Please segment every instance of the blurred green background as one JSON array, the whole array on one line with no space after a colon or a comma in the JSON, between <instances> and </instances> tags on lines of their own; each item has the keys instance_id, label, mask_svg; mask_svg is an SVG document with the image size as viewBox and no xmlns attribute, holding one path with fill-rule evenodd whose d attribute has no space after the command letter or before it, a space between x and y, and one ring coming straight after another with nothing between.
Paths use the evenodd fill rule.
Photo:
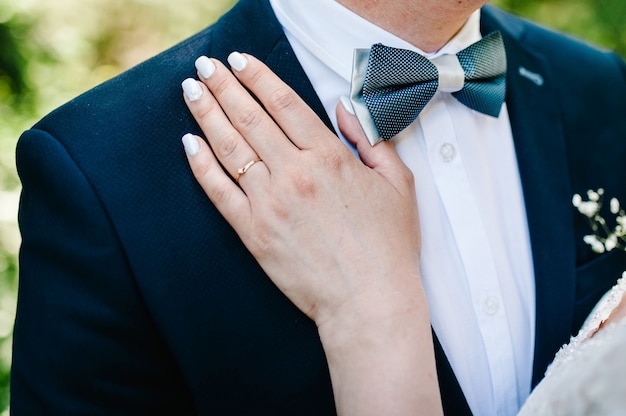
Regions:
<instances>
[{"instance_id":1,"label":"blurred green background","mask_svg":"<svg viewBox=\"0 0 626 416\"><path fill-rule=\"evenodd\" d=\"M24 0L0 0L0 415L8 414L8 387L11 352L11 335L16 303L17 275L17 259L19 240L16 217L19 194L19 181L15 172L14 151L18 136L45 114L73 97L183 39L208 25L233 4L234 0L50 0L46 1ZM534 20L585 39L626 56L626 0L497 0L492 3Z\"/></svg>"}]
</instances>

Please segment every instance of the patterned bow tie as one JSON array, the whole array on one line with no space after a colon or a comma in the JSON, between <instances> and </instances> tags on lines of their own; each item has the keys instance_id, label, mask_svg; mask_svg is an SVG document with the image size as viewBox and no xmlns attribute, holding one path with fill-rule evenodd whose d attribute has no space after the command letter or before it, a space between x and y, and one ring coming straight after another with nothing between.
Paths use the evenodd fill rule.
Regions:
<instances>
[{"instance_id":1,"label":"patterned bow tie","mask_svg":"<svg viewBox=\"0 0 626 416\"><path fill-rule=\"evenodd\" d=\"M498 116L505 98L506 86L505 78L506 66L506 58L504 46L500 32L494 32L454 55L443 55L431 60L413 51L388 47L381 44L373 45L371 49L355 49L351 96L351 100L356 114L371 144L390 139L410 125L418 116L437 90L451 93L458 101L475 110L494 117Z\"/></svg>"}]
</instances>

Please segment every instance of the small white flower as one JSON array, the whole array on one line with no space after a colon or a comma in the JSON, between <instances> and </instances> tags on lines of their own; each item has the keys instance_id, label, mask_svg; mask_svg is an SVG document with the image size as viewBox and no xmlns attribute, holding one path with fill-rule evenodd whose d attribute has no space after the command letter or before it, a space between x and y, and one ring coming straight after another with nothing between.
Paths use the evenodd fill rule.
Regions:
<instances>
[{"instance_id":1,"label":"small white flower","mask_svg":"<svg viewBox=\"0 0 626 416\"><path fill-rule=\"evenodd\" d=\"M589 200L591 201L584 201L580 203L578 207L577 207L579 212L589 218L593 218L597 213L599 211L600 205L596 202Z\"/></svg>"},{"instance_id":2,"label":"small white flower","mask_svg":"<svg viewBox=\"0 0 626 416\"><path fill-rule=\"evenodd\" d=\"M593 190L588 190L587 192L588 198L590 201L594 201L595 202L599 201L601 192L597 192ZM601 189L597 190L600 191L601 191Z\"/></svg>"},{"instance_id":3,"label":"small white flower","mask_svg":"<svg viewBox=\"0 0 626 416\"><path fill-rule=\"evenodd\" d=\"M602 243L598 242L597 243L592 245L591 247L593 251L599 254L601 254L605 252L605 247Z\"/></svg>"},{"instance_id":4,"label":"small white flower","mask_svg":"<svg viewBox=\"0 0 626 416\"><path fill-rule=\"evenodd\" d=\"M622 228L626 228L626 215L624 215L616 217L616 221Z\"/></svg>"},{"instance_id":5,"label":"small white flower","mask_svg":"<svg viewBox=\"0 0 626 416\"><path fill-rule=\"evenodd\" d=\"M598 239L596 235L587 235L583 237L583 241L590 246L593 251L597 253L602 253L605 251L605 247L603 243Z\"/></svg>"},{"instance_id":6,"label":"small white flower","mask_svg":"<svg viewBox=\"0 0 626 416\"><path fill-rule=\"evenodd\" d=\"M574 194L572 199L572 203L574 207L578 208L581 203L582 203L582 199L581 195L577 194Z\"/></svg>"},{"instance_id":7,"label":"small white flower","mask_svg":"<svg viewBox=\"0 0 626 416\"><path fill-rule=\"evenodd\" d=\"M606 251L610 251L614 249L617 245L617 237L615 234L611 234L606 240L604 244Z\"/></svg>"},{"instance_id":8,"label":"small white flower","mask_svg":"<svg viewBox=\"0 0 626 416\"><path fill-rule=\"evenodd\" d=\"M610 201L610 210L612 214L618 214L620 210L620 204L618 199L616 198L612 198Z\"/></svg>"}]
</instances>

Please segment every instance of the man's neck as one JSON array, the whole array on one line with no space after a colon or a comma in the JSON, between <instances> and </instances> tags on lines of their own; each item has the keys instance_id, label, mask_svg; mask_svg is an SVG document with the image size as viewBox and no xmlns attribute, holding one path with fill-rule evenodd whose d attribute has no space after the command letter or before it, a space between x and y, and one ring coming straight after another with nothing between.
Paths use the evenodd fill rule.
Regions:
<instances>
[{"instance_id":1,"label":"man's neck","mask_svg":"<svg viewBox=\"0 0 626 416\"><path fill-rule=\"evenodd\" d=\"M435 52L445 45L463 26L472 13L489 0L335 0L340 4L369 21L410 43L426 53Z\"/></svg>"}]
</instances>

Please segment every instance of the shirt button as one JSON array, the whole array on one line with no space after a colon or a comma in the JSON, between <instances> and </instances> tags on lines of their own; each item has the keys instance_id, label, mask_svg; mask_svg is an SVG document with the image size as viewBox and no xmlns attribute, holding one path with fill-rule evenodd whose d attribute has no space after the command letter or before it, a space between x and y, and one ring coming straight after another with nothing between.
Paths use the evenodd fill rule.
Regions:
<instances>
[{"instance_id":1,"label":"shirt button","mask_svg":"<svg viewBox=\"0 0 626 416\"><path fill-rule=\"evenodd\" d=\"M454 146L452 144L448 143L444 143L440 148L440 156L443 161L447 163L451 162L455 157L456 155L456 150Z\"/></svg>"},{"instance_id":2,"label":"shirt button","mask_svg":"<svg viewBox=\"0 0 626 416\"><path fill-rule=\"evenodd\" d=\"M488 315L494 315L498 312L499 308L499 301L497 297L493 296L487 296L483 301L483 311Z\"/></svg>"}]
</instances>

